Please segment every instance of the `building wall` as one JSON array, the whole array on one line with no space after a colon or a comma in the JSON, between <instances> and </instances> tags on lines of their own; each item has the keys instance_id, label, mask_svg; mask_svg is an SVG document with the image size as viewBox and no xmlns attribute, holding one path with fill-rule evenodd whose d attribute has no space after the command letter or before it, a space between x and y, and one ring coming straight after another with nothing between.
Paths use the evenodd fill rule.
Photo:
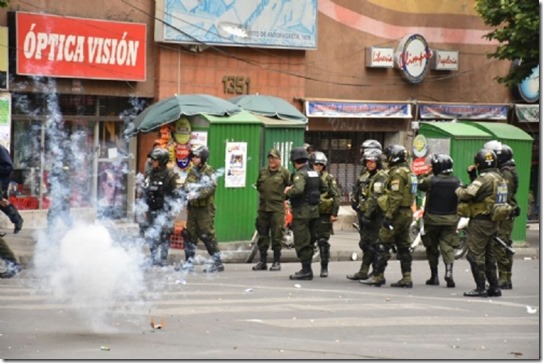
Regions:
<instances>
[{"instance_id":1,"label":"building wall","mask_svg":"<svg viewBox=\"0 0 543 363\"><path fill-rule=\"evenodd\" d=\"M387 0L376 1L320 0L319 5L319 17L318 50L307 52L306 97L363 100L412 100L439 102L500 103L511 102L512 95L509 89L496 83L495 77L506 74L511 62L490 59L485 56L497 46L480 37L490 30L475 12L473 0L459 1L427 1L407 2ZM459 51L459 71L429 71L424 80L418 84L411 84L403 80L398 69L365 68L365 48L373 46L396 48L402 36L416 33L421 34L428 42L432 49Z\"/></svg>"}]
</instances>

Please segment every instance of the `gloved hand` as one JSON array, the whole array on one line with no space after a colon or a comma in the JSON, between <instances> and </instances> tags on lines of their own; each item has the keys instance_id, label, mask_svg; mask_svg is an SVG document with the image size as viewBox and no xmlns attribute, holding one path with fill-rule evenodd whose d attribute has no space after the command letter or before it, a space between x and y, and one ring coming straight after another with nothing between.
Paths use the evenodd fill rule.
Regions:
<instances>
[{"instance_id":1,"label":"gloved hand","mask_svg":"<svg viewBox=\"0 0 543 363\"><path fill-rule=\"evenodd\" d=\"M361 225L365 226L369 226L371 224L371 220L365 216L363 214L360 218L360 221Z\"/></svg>"},{"instance_id":2,"label":"gloved hand","mask_svg":"<svg viewBox=\"0 0 543 363\"><path fill-rule=\"evenodd\" d=\"M382 225L384 228L391 230L393 229L392 222L392 220L387 217L386 216L383 220Z\"/></svg>"},{"instance_id":3,"label":"gloved hand","mask_svg":"<svg viewBox=\"0 0 543 363\"><path fill-rule=\"evenodd\" d=\"M467 170L468 174L469 177L472 182L477 178L477 171L475 166L474 165L470 165Z\"/></svg>"}]
</instances>

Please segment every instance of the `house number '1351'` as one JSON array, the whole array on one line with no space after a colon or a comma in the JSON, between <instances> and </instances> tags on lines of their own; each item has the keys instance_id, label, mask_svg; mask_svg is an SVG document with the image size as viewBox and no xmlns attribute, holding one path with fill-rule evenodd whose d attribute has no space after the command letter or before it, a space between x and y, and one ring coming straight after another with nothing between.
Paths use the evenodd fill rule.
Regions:
<instances>
[{"instance_id":1,"label":"house number '1351'","mask_svg":"<svg viewBox=\"0 0 543 363\"><path fill-rule=\"evenodd\" d=\"M241 76L224 76L222 80L224 93L227 94L249 94L250 90L250 78Z\"/></svg>"}]
</instances>

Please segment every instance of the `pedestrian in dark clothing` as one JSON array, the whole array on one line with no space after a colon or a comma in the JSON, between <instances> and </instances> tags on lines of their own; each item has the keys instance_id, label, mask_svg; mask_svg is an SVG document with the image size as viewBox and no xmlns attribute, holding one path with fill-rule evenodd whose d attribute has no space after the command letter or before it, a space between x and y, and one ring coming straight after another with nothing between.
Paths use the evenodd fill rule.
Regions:
<instances>
[{"instance_id":1,"label":"pedestrian in dark clothing","mask_svg":"<svg viewBox=\"0 0 543 363\"><path fill-rule=\"evenodd\" d=\"M23 223L23 219L16 208L9 202L8 197L8 189L13 168L13 162L9 152L3 145L0 145L0 187L2 192L3 198L7 199L7 203L0 204L0 209L9 219L14 225L14 234L18 233L22 229Z\"/></svg>"}]
</instances>

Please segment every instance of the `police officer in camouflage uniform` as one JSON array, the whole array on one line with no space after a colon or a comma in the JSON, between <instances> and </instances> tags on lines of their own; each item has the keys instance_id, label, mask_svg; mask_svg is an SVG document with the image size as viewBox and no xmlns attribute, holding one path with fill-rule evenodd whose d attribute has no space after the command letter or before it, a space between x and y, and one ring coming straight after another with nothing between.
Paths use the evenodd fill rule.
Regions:
<instances>
[{"instance_id":1,"label":"police officer in camouflage uniform","mask_svg":"<svg viewBox=\"0 0 543 363\"><path fill-rule=\"evenodd\" d=\"M378 233L384 217L384 213L378 205L377 200L384 192L384 187L388 178L387 172L383 170L382 161L382 151L378 149L366 149L362 158L364 166L367 171L368 177L367 187L361 191L360 205L359 209L361 213L360 224L360 228L364 231L359 245L363 252L362 261L359 271L351 275L346 275L349 280L367 280L369 277L369 268L373 262L375 243L378 238Z\"/></svg>"},{"instance_id":2,"label":"police officer in camouflage uniform","mask_svg":"<svg viewBox=\"0 0 543 363\"><path fill-rule=\"evenodd\" d=\"M403 278L390 286L394 287L411 288L413 285L411 275L412 257L410 249L411 242L409 238L409 227L412 221L413 215L411 207L414 201L417 188L417 180L407 164L408 154L406 149L402 145L394 144L385 148L384 153L389 166L388 177L385 189L385 194L378 199L379 205L385 214L376 245L373 265L374 273L371 279L360 281L364 284L376 286L380 286L386 282L384 275L388 259L390 258L389 249L395 244Z\"/></svg>"},{"instance_id":3,"label":"police officer in camouflage uniform","mask_svg":"<svg viewBox=\"0 0 543 363\"><path fill-rule=\"evenodd\" d=\"M152 168L146 176L144 187L144 200L148 207L145 224L143 225L144 236L149 239L152 264L156 266L166 266L169 249L171 235L173 231L174 218L171 214L174 201L179 197L177 186L179 176L171 169L167 167L170 156L168 150L161 148L156 148L149 154L152 161ZM160 257L158 255L160 249Z\"/></svg>"},{"instance_id":4,"label":"police officer in camouflage uniform","mask_svg":"<svg viewBox=\"0 0 543 363\"><path fill-rule=\"evenodd\" d=\"M362 248L364 237L366 234L365 227L361 219L365 211L360 211L360 207L364 205L366 197L365 193L368 189L370 174L366 168L364 157L365 150L373 149L382 150L382 145L377 140L369 139L363 142L360 147L361 163L361 169L357 180L350 195L351 208L356 212L358 222L359 242L359 246L365 254L367 252ZM356 275L349 275L354 276Z\"/></svg>"},{"instance_id":5,"label":"police officer in camouflage uniform","mask_svg":"<svg viewBox=\"0 0 543 363\"><path fill-rule=\"evenodd\" d=\"M516 199L516 195L518 188L518 174L513 156L513 150L507 145L495 140L485 143L484 148L491 149L496 153L498 162L498 169L507 182L508 190L508 202L513 209L513 213L507 218L499 223L498 235L507 245L512 246L511 234L513 230L515 217L520 216L520 208ZM493 251L497 264L498 269L499 287L502 289L512 289L512 280L511 282L512 273L513 255L511 254L500 245L496 243L493 246Z\"/></svg>"},{"instance_id":6,"label":"police officer in camouflage uniform","mask_svg":"<svg viewBox=\"0 0 543 363\"><path fill-rule=\"evenodd\" d=\"M291 150L290 159L296 171L292 175L292 185L286 187L284 193L290 201L293 217L291 227L294 237L294 243L297 256L300 260L302 265L302 269L293 275L289 275L291 280L313 280L313 275L311 264L314 248L313 242L311 238L311 232L314 228L319 216L318 206L320 199L320 193L325 191L321 183L318 173L310 169L308 163L309 156L304 147L296 147Z\"/></svg>"},{"instance_id":7,"label":"police officer in camouflage uniform","mask_svg":"<svg viewBox=\"0 0 543 363\"><path fill-rule=\"evenodd\" d=\"M272 265L269 271L279 271L281 268L280 262L282 246L281 243L284 235L285 213L285 197L284 190L290 183L290 173L287 168L281 165L281 155L277 149L273 148L268 152L268 166L259 170L256 186L259 193L259 202L258 213L256 221L256 227L259 237L257 243L260 254L260 261L251 270L267 270L267 252L270 245L270 239L274 256Z\"/></svg>"},{"instance_id":8,"label":"police officer in camouflage uniform","mask_svg":"<svg viewBox=\"0 0 543 363\"><path fill-rule=\"evenodd\" d=\"M339 208L339 195L336 178L326 170L327 162L327 158L324 153L320 151L316 151L310 158L310 162L313 166L313 170L319 173L321 184L324 184L326 189L320 196L319 211L319 218L312 230L312 240L316 242L319 249L321 268L320 277L328 277L328 265L330 257L330 245L329 240L332 233L333 235L333 224L337 219Z\"/></svg>"},{"instance_id":9,"label":"police officer in camouflage uniform","mask_svg":"<svg viewBox=\"0 0 543 363\"><path fill-rule=\"evenodd\" d=\"M491 149L480 149L474 157L475 168L479 174L471 184L466 187L462 186L456 189L456 193L459 199L458 211L461 215L471 218L467 227L468 239L468 252L466 258L470 264L476 287L473 291L464 292L464 296L473 297L501 296L496 271L496 264L493 253L493 237L498 233L498 222L492 220L493 209L497 200L507 199L507 186L505 181L497 171L497 156ZM485 277L491 287L485 290Z\"/></svg>"},{"instance_id":10,"label":"police officer in camouflage uniform","mask_svg":"<svg viewBox=\"0 0 543 363\"><path fill-rule=\"evenodd\" d=\"M418 189L426 193L423 219L425 232L422 236L422 242L426 249L426 254L432 276L426 281L426 285L439 285L438 268L438 260L441 253L445 267L445 280L449 289L455 287L453 276L454 249L459 247L459 239L456 230L459 218L457 212L458 198L455 192L460 185L460 179L453 175L453 159L447 154L434 154L430 157L433 175L423 177L419 180Z\"/></svg>"},{"instance_id":11,"label":"police officer in camouflage uniform","mask_svg":"<svg viewBox=\"0 0 543 363\"><path fill-rule=\"evenodd\" d=\"M201 239L208 253L212 259L211 265L203 271L210 273L224 271L224 266L222 261L218 244L216 239L214 225L215 209L214 198L216 186L216 177L213 167L207 163L209 156L209 151L205 145L200 145L191 151L192 163L182 188L185 193L188 202L187 207L187 224L183 231L185 257L185 263L182 269L190 271L194 269L193 265L198 237Z\"/></svg>"}]
</instances>

